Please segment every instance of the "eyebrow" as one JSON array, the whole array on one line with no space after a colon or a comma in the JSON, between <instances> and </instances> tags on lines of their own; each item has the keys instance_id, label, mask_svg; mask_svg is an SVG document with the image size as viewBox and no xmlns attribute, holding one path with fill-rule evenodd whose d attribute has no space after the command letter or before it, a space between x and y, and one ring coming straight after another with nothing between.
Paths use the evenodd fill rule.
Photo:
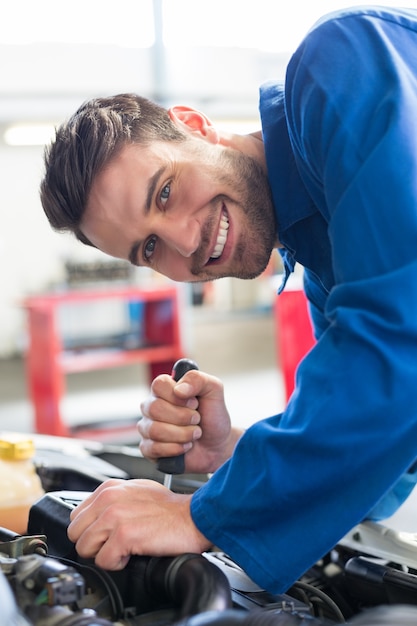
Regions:
<instances>
[{"instance_id":1,"label":"eyebrow","mask_svg":"<svg viewBox=\"0 0 417 626\"><path fill-rule=\"evenodd\" d=\"M151 177L149 180L144 209L144 216L146 216L149 212L152 204L152 200L159 180L166 168L163 164ZM129 252L128 259L131 264L137 266L139 265L137 261L137 254L140 247L142 243L142 240L136 240L132 245Z\"/></svg>"}]
</instances>

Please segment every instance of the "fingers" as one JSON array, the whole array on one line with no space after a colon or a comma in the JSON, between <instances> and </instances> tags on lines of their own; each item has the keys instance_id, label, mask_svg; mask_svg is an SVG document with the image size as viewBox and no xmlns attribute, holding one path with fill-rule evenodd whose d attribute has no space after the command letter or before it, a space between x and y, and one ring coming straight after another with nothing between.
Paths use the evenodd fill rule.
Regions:
<instances>
[{"instance_id":1,"label":"fingers","mask_svg":"<svg viewBox=\"0 0 417 626\"><path fill-rule=\"evenodd\" d=\"M140 449L144 456L150 459L155 459L165 456L175 456L187 452L192 446L194 441L200 438L203 433L198 425L200 421L200 415L198 411L198 400L194 394L178 396L175 392L175 381L170 377L163 375L154 380L151 387L152 395L141 404L142 419L138 422L138 430L141 437Z\"/></svg>"},{"instance_id":2,"label":"fingers","mask_svg":"<svg viewBox=\"0 0 417 626\"><path fill-rule=\"evenodd\" d=\"M191 409L197 409L202 396L208 398L222 400L224 395L223 384L218 378L198 370L188 371L177 383L168 375L158 376L153 382L151 387L152 395L162 398L168 402L180 406L186 406Z\"/></svg>"},{"instance_id":3,"label":"fingers","mask_svg":"<svg viewBox=\"0 0 417 626\"><path fill-rule=\"evenodd\" d=\"M210 543L196 528L191 518L189 502L192 496L185 494L175 494L155 481L134 479L125 481L121 480L110 480L105 482L71 513L71 522L68 528L68 538L76 544L76 550L83 558L94 558L96 564L104 569L118 570L123 568L132 554L155 556L180 554L189 551L201 552L209 547Z\"/></svg>"},{"instance_id":4,"label":"fingers","mask_svg":"<svg viewBox=\"0 0 417 626\"><path fill-rule=\"evenodd\" d=\"M82 558L94 558L97 566L111 570L119 570L124 568L134 550L134 533L138 526L131 520L124 505L119 505L108 508L78 534L77 521L82 520L82 516L77 518L68 529L69 538L77 536L75 543L77 552Z\"/></svg>"},{"instance_id":5,"label":"fingers","mask_svg":"<svg viewBox=\"0 0 417 626\"><path fill-rule=\"evenodd\" d=\"M146 421L142 420L138 425L138 429L142 438L139 445L140 450L145 457L151 460L155 460L162 457L171 457L186 453L193 447L194 442L201 438L203 431L199 428L187 429L176 427L172 430L172 434L166 442L157 440L158 434L158 429L156 423L151 423L150 427L145 429L149 432L149 436L144 435L144 428ZM172 441L176 439L187 440L183 442ZM162 429L165 438L165 433Z\"/></svg>"},{"instance_id":6,"label":"fingers","mask_svg":"<svg viewBox=\"0 0 417 626\"><path fill-rule=\"evenodd\" d=\"M187 471L209 472L223 459L230 436L230 417L225 405L223 387L220 380L199 370L190 370L177 383L169 376L163 375L156 378L152 384L152 395L141 404L142 418L138 424L139 433L141 437L140 450L147 459L154 460L163 457L172 457L187 453L185 459Z\"/></svg>"},{"instance_id":7,"label":"fingers","mask_svg":"<svg viewBox=\"0 0 417 626\"><path fill-rule=\"evenodd\" d=\"M199 399L200 402L202 397L214 400L223 400L224 391L222 382L218 378L200 371L193 370L189 372L176 383L173 389L175 396L184 400L188 400L194 397Z\"/></svg>"},{"instance_id":8,"label":"fingers","mask_svg":"<svg viewBox=\"0 0 417 626\"><path fill-rule=\"evenodd\" d=\"M144 401L140 405L142 415L153 421L163 423L169 425L178 425L182 426L195 425L200 422L200 416L198 410L182 405L178 405L163 398L153 395Z\"/></svg>"},{"instance_id":9,"label":"fingers","mask_svg":"<svg viewBox=\"0 0 417 626\"><path fill-rule=\"evenodd\" d=\"M164 374L159 376L154 379L151 385L151 392L154 397L159 397L172 404L176 404L178 406L187 406L191 409L197 409L198 405L198 400L191 385L189 394L177 394L176 389L178 383L170 376ZM190 377L190 371L182 377L181 381L186 382Z\"/></svg>"},{"instance_id":10,"label":"fingers","mask_svg":"<svg viewBox=\"0 0 417 626\"><path fill-rule=\"evenodd\" d=\"M92 504L97 502L101 493L105 491L109 491L111 489L119 486L125 483L125 481L121 479L109 479L97 487L95 491L82 501L76 508L72 510L70 516L70 520L77 518L83 511L87 511L91 506Z\"/></svg>"},{"instance_id":11,"label":"fingers","mask_svg":"<svg viewBox=\"0 0 417 626\"><path fill-rule=\"evenodd\" d=\"M128 481L115 479L106 481L101 485L75 509L70 514L70 524L67 531L69 539L76 544L77 551L82 557L89 558L95 557L96 564L107 569L120 569L124 567L129 557L134 552L140 554L139 550L134 550L134 541L137 534L137 526L138 516L141 512L141 502L146 500L148 492L152 494L152 498L157 502L159 498L159 490L164 496L165 488L157 482L144 480L136 480Z\"/></svg>"},{"instance_id":12,"label":"fingers","mask_svg":"<svg viewBox=\"0 0 417 626\"><path fill-rule=\"evenodd\" d=\"M193 442L201 437L202 431L198 424L200 420L199 413L183 407L178 408L163 401L155 399L141 405L142 417L138 424L138 430L141 437L140 450L146 457L154 459L164 456L173 456L184 453L192 447Z\"/></svg>"}]
</instances>

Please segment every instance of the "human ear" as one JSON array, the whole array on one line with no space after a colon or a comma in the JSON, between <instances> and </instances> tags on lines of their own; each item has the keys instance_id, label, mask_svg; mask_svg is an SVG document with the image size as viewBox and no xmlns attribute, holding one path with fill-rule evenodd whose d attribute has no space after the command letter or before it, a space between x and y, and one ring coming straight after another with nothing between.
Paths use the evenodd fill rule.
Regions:
<instances>
[{"instance_id":1,"label":"human ear","mask_svg":"<svg viewBox=\"0 0 417 626\"><path fill-rule=\"evenodd\" d=\"M219 134L209 118L202 113L190 107L184 106L175 106L168 109L168 113L173 123L178 127L185 132L190 132L194 134L198 134L203 138L207 140L211 143L219 143Z\"/></svg>"}]
</instances>

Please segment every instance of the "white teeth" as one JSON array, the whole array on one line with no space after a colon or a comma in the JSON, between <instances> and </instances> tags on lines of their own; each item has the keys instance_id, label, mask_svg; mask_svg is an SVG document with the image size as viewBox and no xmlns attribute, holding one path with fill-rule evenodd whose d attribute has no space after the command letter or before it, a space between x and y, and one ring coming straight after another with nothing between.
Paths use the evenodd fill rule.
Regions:
<instances>
[{"instance_id":1,"label":"white teeth","mask_svg":"<svg viewBox=\"0 0 417 626\"><path fill-rule=\"evenodd\" d=\"M215 247L213 252L211 256L212 259L216 259L220 257L224 249L227 238L227 233L229 226L227 215L222 211L222 215L218 234Z\"/></svg>"}]
</instances>

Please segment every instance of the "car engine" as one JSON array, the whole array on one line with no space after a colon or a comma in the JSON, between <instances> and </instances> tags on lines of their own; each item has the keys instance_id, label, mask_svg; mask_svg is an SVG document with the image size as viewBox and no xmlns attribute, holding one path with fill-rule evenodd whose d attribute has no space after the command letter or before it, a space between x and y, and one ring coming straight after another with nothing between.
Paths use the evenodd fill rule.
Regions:
<instances>
[{"instance_id":1,"label":"car engine","mask_svg":"<svg viewBox=\"0 0 417 626\"><path fill-rule=\"evenodd\" d=\"M379 536L371 525L356 529L283 594L272 594L260 588L223 552L214 550L203 554L186 554L176 557L132 557L123 571L115 572L103 571L91 561L80 558L66 534L70 512L89 493L108 478L149 478L163 482L163 475L134 448L40 436L36 440L36 469L46 493L31 506L26 534L18 534L6 528L0 528L0 626L213 626L226 625L330 626L334 624L405 626L417 623L417 561L417 551L407 545L404 559L400 548L398 560L378 546L368 549L359 536ZM191 493L209 478L187 474L173 477L172 490Z\"/></svg>"}]
</instances>

